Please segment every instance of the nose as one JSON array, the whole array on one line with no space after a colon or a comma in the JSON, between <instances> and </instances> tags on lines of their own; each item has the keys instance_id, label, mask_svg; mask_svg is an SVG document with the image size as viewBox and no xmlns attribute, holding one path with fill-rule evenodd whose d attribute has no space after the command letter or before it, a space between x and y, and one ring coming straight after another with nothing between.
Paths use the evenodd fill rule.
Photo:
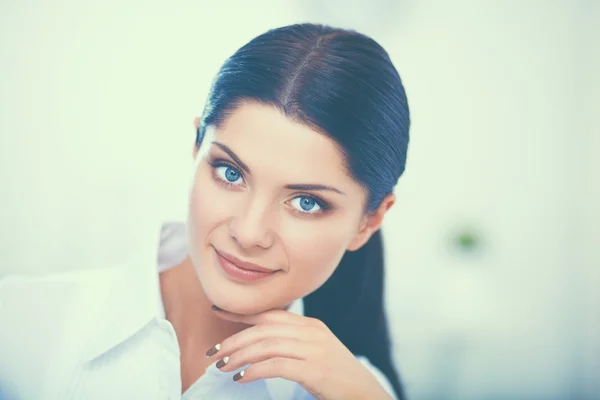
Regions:
<instances>
[{"instance_id":1,"label":"nose","mask_svg":"<svg viewBox=\"0 0 600 400\"><path fill-rule=\"evenodd\" d=\"M237 242L239 246L245 249L250 249L254 247L260 247L266 249L273 245L274 237L274 232L269 226L269 207L267 203L257 200L249 201L245 207L240 207L235 216L230 219L229 224L229 235Z\"/></svg>"}]
</instances>

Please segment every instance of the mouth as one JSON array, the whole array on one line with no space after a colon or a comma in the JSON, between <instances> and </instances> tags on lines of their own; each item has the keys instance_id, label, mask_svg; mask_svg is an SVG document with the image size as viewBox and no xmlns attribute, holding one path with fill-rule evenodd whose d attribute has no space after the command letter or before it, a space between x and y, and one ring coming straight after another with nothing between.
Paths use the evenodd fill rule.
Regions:
<instances>
[{"instance_id":1,"label":"mouth","mask_svg":"<svg viewBox=\"0 0 600 400\"><path fill-rule=\"evenodd\" d=\"M236 280L247 282L252 282L268 278L280 270L274 270L266 268L256 264L242 261L231 255L218 251L213 247L217 261L224 272L230 277Z\"/></svg>"}]
</instances>

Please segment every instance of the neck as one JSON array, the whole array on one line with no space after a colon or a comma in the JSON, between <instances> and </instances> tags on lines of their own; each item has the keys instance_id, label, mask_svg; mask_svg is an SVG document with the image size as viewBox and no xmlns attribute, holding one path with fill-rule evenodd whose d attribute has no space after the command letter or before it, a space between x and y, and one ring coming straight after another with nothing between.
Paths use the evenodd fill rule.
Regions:
<instances>
[{"instance_id":1,"label":"neck","mask_svg":"<svg viewBox=\"0 0 600 400\"><path fill-rule=\"evenodd\" d=\"M161 291L166 317L172 324L177 335L182 359L189 357L195 358L204 353L211 347L248 326L224 320L218 317L211 308L212 304L204 292L191 261L188 256L182 263L160 275Z\"/></svg>"}]
</instances>

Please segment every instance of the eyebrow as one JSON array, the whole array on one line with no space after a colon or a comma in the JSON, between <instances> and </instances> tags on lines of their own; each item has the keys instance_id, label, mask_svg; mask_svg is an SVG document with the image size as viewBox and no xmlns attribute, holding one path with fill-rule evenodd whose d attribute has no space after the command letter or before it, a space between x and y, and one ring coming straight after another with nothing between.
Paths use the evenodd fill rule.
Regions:
<instances>
[{"instance_id":1,"label":"eyebrow","mask_svg":"<svg viewBox=\"0 0 600 400\"><path fill-rule=\"evenodd\" d=\"M231 157L246 173L250 173L250 171L247 165L243 162L241 160L229 147L225 145L215 141L211 142L217 146Z\"/></svg>"},{"instance_id":2,"label":"eyebrow","mask_svg":"<svg viewBox=\"0 0 600 400\"><path fill-rule=\"evenodd\" d=\"M330 191L346 196L346 194L339 190L335 188L329 186L317 184L289 184L284 187L287 189L293 190L316 191ZM211 143L218 147L230 156L246 173L250 173L250 170L246 164L227 146L218 142L214 141Z\"/></svg>"},{"instance_id":3,"label":"eyebrow","mask_svg":"<svg viewBox=\"0 0 600 400\"><path fill-rule=\"evenodd\" d=\"M293 190L316 191L332 191L334 192L345 196L345 193L335 188L329 186L316 184L291 184L284 187L287 189Z\"/></svg>"}]
</instances>

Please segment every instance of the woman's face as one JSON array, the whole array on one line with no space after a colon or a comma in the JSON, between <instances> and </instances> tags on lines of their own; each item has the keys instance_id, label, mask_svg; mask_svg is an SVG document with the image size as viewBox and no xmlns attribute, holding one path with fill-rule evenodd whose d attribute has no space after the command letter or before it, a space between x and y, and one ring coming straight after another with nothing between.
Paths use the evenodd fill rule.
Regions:
<instances>
[{"instance_id":1,"label":"woman's face","mask_svg":"<svg viewBox=\"0 0 600 400\"><path fill-rule=\"evenodd\" d=\"M316 290L331 276L345 251L362 245L368 238L364 228L367 218L363 212L367 195L360 185L348 175L344 159L333 141L326 136L287 118L275 108L254 103L244 103L228 118L220 129L208 128L200 149L195 152L195 172L191 188L188 226L190 256L208 300L228 311L247 314L274 308L282 308ZM226 261L251 263L273 272L265 273L241 271Z\"/></svg>"}]
</instances>

